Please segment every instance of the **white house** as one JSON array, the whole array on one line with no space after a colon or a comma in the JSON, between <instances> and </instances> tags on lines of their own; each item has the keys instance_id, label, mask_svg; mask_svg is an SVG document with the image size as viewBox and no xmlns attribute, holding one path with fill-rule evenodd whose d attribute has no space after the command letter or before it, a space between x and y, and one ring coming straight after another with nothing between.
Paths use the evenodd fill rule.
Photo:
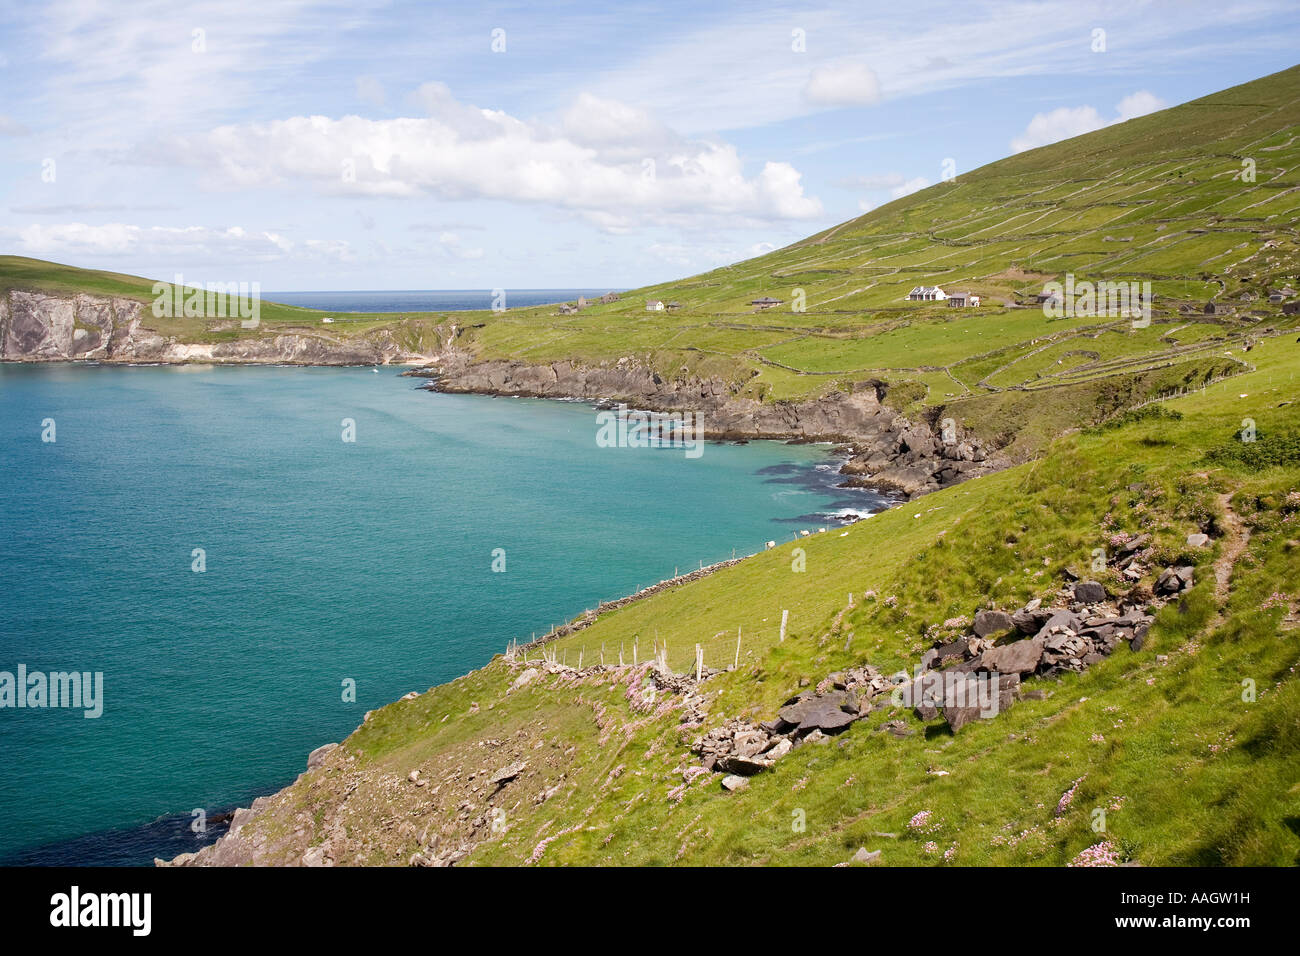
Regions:
<instances>
[{"instance_id":1,"label":"white house","mask_svg":"<svg viewBox=\"0 0 1300 956\"><path fill-rule=\"evenodd\" d=\"M911 290L906 298L911 301L941 301L947 299L947 295L941 287L935 286L917 286Z\"/></svg>"},{"instance_id":2,"label":"white house","mask_svg":"<svg viewBox=\"0 0 1300 956\"><path fill-rule=\"evenodd\" d=\"M335 320L331 317L322 317L321 322L324 324L332 324Z\"/></svg>"},{"instance_id":3,"label":"white house","mask_svg":"<svg viewBox=\"0 0 1300 956\"><path fill-rule=\"evenodd\" d=\"M646 311L663 311L665 307L664 303L660 300L649 300L646 305Z\"/></svg>"}]
</instances>

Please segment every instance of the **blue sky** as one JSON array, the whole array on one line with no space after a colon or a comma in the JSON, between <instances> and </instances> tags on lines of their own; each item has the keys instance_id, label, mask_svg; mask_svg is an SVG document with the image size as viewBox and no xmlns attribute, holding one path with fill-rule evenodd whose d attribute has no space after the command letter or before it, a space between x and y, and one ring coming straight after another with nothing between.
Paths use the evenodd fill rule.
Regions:
<instances>
[{"instance_id":1,"label":"blue sky","mask_svg":"<svg viewBox=\"0 0 1300 956\"><path fill-rule=\"evenodd\" d=\"M688 275L776 248L941 179L947 159L958 174L1002 157L1291 67L1300 35L1300 6L1292 0L1101 2L1050 0L794 4L609 3L489 4L248 0L208 3L47 1L7 4L0 13L0 250L84 266L194 282L250 281L272 290L581 287L625 288Z\"/></svg>"}]
</instances>

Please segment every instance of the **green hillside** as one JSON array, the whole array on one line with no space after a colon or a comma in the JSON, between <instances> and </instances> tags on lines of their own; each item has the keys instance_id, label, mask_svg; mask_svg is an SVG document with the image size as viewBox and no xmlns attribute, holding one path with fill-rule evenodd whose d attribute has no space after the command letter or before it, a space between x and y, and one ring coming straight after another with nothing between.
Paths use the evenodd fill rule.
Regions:
<instances>
[{"instance_id":1,"label":"green hillside","mask_svg":"<svg viewBox=\"0 0 1300 956\"><path fill-rule=\"evenodd\" d=\"M850 527L779 547L710 576L602 616L594 625L546 648L556 663L537 675L541 652L506 660L378 711L319 767L273 799L242 832L260 847L258 862L290 862L310 851L333 863L401 864L448 853L457 864L836 864L864 849L885 865L1064 864L1100 842L1112 858L1150 865L1289 865L1300 861L1300 592L1300 426L1295 415L1300 345L1277 337L1257 348L1257 370L1224 384L1056 441L1041 460L944 490ZM1140 534L1152 536L1143 580L1127 581L1110 568L1096 576L1109 592L1142 601L1164 565L1190 564L1194 586L1161 608L1141 650L1123 648L1079 674L1029 679L1011 710L956 731L886 703L835 737L797 747L734 794L720 787L721 772L701 773L691 741L730 719L769 720L791 696L862 664L911 671L930 644L959 635L979 607L1016 608L1035 596L1052 605L1072 570L1086 572L1095 550ZM643 698L657 641L673 671L691 673L697 642L714 674L698 686L698 699L674 692ZM1257 425L1257 442L1240 440L1245 417ZM778 640L781 610L791 610L787 637ZM806 549L806 571L795 571L795 546ZM1209 535L1207 548L1186 544L1195 532Z\"/></svg>"},{"instance_id":2,"label":"green hillside","mask_svg":"<svg viewBox=\"0 0 1300 956\"><path fill-rule=\"evenodd\" d=\"M1038 455L1016 467L947 488L857 523L783 544L705 577L598 615L590 626L374 712L356 732L242 826L222 861L400 864L845 864L854 859L886 865L1062 865L1088 858L1153 865L1290 865L1300 862L1300 454L1298 320L1268 293L1297 282L1295 211L1300 203L1300 70L1291 70L1193 103L992 164L767 256L557 319L546 309L482 317L465 337L480 354L541 360L639 355L671 372L706 369L766 398L812 394L856 380L881 377L912 411L940 405ZM1153 615L1149 632L1056 676L1029 670L1011 708L960 728L877 693L837 735L813 734L738 785L704 757L705 735L774 720L797 694L832 694L855 673L913 673L928 652L969 642L976 612L1068 606L1080 577L1104 588L1107 612ZM1070 271L1079 279L1151 280L1158 297L1152 323L1057 319L1011 304ZM935 284L982 294L988 304L963 310L901 301L912 285ZM764 293L788 300L803 288L809 311L753 311L746 303ZM1010 633L980 645L982 656L1033 643ZM647 297L681 302L675 312L645 313ZM1256 159L1256 182L1233 179L1246 156ZM648 661L660 653L671 674L656 678ZM1191 583L1165 586L1178 567ZM694 681L698 645L706 670Z\"/></svg>"}]
</instances>

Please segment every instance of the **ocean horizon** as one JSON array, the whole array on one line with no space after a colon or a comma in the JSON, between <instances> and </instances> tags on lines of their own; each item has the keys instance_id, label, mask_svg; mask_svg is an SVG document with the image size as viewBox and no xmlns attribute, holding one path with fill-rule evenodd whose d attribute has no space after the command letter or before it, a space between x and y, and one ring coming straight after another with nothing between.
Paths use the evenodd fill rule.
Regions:
<instances>
[{"instance_id":1,"label":"ocean horizon","mask_svg":"<svg viewBox=\"0 0 1300 956\"><path fill-rule=\"evenodd\" d=\"M415 311L424 312L486 310L493 307L497 289L449 289L445 290L379 290L262 292L265 300L293 306L346 313L362 313ZM622 292L618 289L572 288L552 289L504 289L504 304L506 308L530 307L576 300L579 295L592 298L611 292Z\"/></svg>"}]
</instances>

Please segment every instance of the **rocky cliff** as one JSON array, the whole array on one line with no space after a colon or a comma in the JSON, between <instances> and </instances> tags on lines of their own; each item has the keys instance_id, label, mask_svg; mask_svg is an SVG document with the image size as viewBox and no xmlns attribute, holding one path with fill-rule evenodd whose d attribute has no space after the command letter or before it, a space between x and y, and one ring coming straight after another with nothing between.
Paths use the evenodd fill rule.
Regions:
<instances>
[{"instance_id":1,"label":"rocky cliff","mask_svg":"<svg viewBox=\"0 0 1300 956\"><path fill-rule=\"evenodd\" d=\"M882 382L858 382L850 392L839 391L804 401L762 401L740 394L740 385L685 375L671 381L631 357L594 367L565 361L534 365L512 360L476 361L469 352L453 349L445 351L431 368L410 374L427 374L435 379L435 391L622 402L641 410L700 413L708 438L729 440L778 439L839 442L849 446L851 458L843 467L847 484L915 496L1005 467L1010 462L972 437L954 432L939 436L927 423L910 420L882 402L888 390Z\"/></svg>"},{"instance_id":2,"label":"rocky cliff","mask_svg":"<svg viewBox=\"0 0 1300 956\"><path fill-rule=\"evenodd\" d=\"M388 364L426 361L427 357L405 350L386 329L358 337L333 335L308 329L274 331L266 328L258 334L210 342L184 342L150 329L144 303L133 299L82 294L64 297L11 289L0 298L0 359L12 361L88 360L106 362L210 362L330 365Z\"/></svg>"}]
</instances>

